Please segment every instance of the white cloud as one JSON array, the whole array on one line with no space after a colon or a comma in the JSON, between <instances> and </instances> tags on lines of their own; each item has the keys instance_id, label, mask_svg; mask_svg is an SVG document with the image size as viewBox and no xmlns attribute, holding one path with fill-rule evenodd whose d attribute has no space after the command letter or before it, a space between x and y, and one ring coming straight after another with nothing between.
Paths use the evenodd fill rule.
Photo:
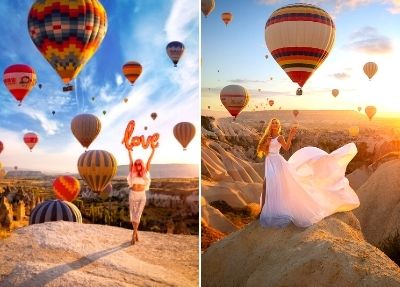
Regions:
<instances>
[{"instance_id":1,"label":"white cloud","mask_svg":"<svg viewBox=\"0 0 400 287\"><path fill-rule=\"evenodd\" d=\"M46 117L46 114L41 111L24 106L21 106L21 107L20 111L35 120L39 121L41 126L46 133L46 134L51 135L52 135L56 134L60 127L60 123L54 120L51 120Z\"/></svg>"},{"instance_id":2,"label":"white cloud","mask_svg":"<svg viewBox=\"0 0 400 287\"><path fill-rule=\"evenodd\" d=\"M198 19L198 5L192 0L174 0L171 12L168 18L165 26L165 30L167 34L167 41L182 41L187 38L192 31L187 29L187 25L192 24L193 20Z\"/></svg>"},{"instance_id":3,"label":"white cloud","mask_svg":"<svg viewBox=\"0 0 400 287\"><path fill-rule=\"evenodd\" d=\"M117 86L119 86L123 83L123 79L121 75L120 74L116 74L115 79Z\"/></svg>"}]
</instances>

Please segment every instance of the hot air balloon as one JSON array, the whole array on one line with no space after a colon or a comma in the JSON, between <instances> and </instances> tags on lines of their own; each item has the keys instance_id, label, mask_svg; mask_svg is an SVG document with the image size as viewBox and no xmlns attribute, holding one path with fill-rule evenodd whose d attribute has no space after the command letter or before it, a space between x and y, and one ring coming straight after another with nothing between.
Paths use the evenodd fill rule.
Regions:
<instances>
[{"instance_id":1,"label":"hot air balloon","mask_svg":"<svg viewBox=\"0 0 400 287\"><path fill-rule=\"evenodd\" d=\"M355 137L358 136L359 132L359 127L357 126L353 126L349 128L349 134L351 137Z\"/></svg>"},{"instance_id":2,"label":"hot air balloon","mask_svg":"<svg viewBox=\"0 0 400 287\"><path fill-rule=\"evenodd\" d=\"M88 148L100 132L101 128L101 123L99 119L95 115L89 114L82 114L75 116L71 122L71 130L76 139L80 142L83 147Z\"/></svg>"},{"instance_id":3,"label":"hot air balloon","mask_svg":"<svg viewBox=\"0 0 400 287\"><path fill-rule=\"evenodd\" d=\"M183 53L185 48L182 42L174 41L172 42L171 42L166 46L166 50L168 55L174 64L174 67L177 67L177 64Z\"/></svg>"},{"instance_id":4,"label":"hot air balloon","mask_svg":"<svg viewBox=\"0 0 400 287\"><path fill-rule=\"evenodd\" d=\"M23 139L26 145L29 147L30 151L32 151L33 147L37 144L39 140L38 135L32 132L29 132L24 135Z\"/></svg>"},{"instance_id":5,"label":"hot air balloon","mask_svg":"<svg viewBox=\"0 0 400 287\"><path fill-rule=\"evenodd\" d=\"M362 110L362 107L360 106L357 108L359 112Z\"/></svg>"},{"instance_id":6,"label":"hot air balloon","mask_svg":"<svg viewBox=\"0 0 400 287\"><path fill-rule=\"evenodd\" d=\"M102 112L104 116L107 112L108 111L104 110Z\"/></svg>"},{"instance_id":7,"label":"hot air balloon","mask_svg":"<svg viewBox=\"0 0 400 287\"><path fill-rule=\"evenodd\" d=\"M4 142L0 141L0 155L2 151L3 151L4 147L3 143Z\"/></svg>"},{"instance_id":8,"label":"hot air balloon","mask_svg":"<svg viewBox=\"0 0 400 287\"><path fill-rule=\"evenodd\" d=\"M90 98L93 100L91 101L95 101L95 97Z\"/></svg>"},{"instance_id":9,"label":"hot air balloon","mask_svg":"<svg viewBox=\"0 0 400 287\"><path fill-rule=\"evenodd\" d=\"M297 117L299 113L299 111L297 110L293 110L293 112L292 112L295 117Z\"/></svg>"},{"instance_id":10,"label":"hot air balloon","mask_svg":"<svg viewBox=\"0 0 400 287\"><path fill-rule=\"evenodd\" d=\"M84 66L94 54L100 45L107 31L107 17L105 9L98 0L77 0L73 1L57 0L43 0L34 2L29 12L28 19L28 28L31 39L40 52L62 79L65 84L67 84L76 77Z\"/></svg>"},{"instance_id":11,"label":"hot air balloon","mask_svg":"<svg viewBox=\"0 0 400 287\"><path fill-rule=\"evenodd\" d=\"M365 112L370 120L372 120L372 119L376 113L376 111L377 111L375 106L368 106L365 108Z\"/></svg>"},{"instance_id":12,"label":"hot air balloon","mask_svg":"<svg viewBox=\"0 0 400 287\"><path fill-rule=\"evenodd\" d=\"M269 105L272 107L274 104L274 100L269 100Z\"/></svg>"},{"instance_id":13,"label":"hot air balloon","mask_svg":"<svg viewBox=\"0 0 400 287\"><path fill-rule=\"evenodd\" d=\"M339 94L339 90L337 89L333 89L332 91L332 95L335 97L337 97Z\"/></svg>"},{"instance_id":14,"label":"hot air balloon","mask_svg":"<svg viewBox=\"0 0 400 287\"><path fill-rule=\"evenodd\" d=\"M18 170L18 166L14 166L14 169L15 171Z\"/></svg>"},{"instance_id":15,"label":"hot air balloon","mask_svg":"<svg viewBox=\"0 0 400 287\"><path fill-rule=\"evenodd\" d=\"M186 148L193 138L194 138L195 134L195 127L192 123L188 122L180 122L174 126L173 131L175 137L183 147L183 150L186 150Z\"/></svg>"},{"instance_id":16,"label":"hot air balloon","mask_svg":"<svg viewBox=\"0 0 400 287\"><path fill-rule=\"evenodd\" d=\"M201 0L201 10L205 17L207 18L208 15L214 10L215 6L215 1L213 0Z\"/></svg>"},{"instance_id":17,"label":"hot air balloon","mask_svg":"<svg viewBox=\"0 0 400 287\"><path fill-rule=\"evenodd\" d=\"M232 13L228 12L223 12L225 13L222 13L221 17L222 21L226 24L226 26L232 21L233 17Z\"/></svg>"},{"instance_id":18,"label":"hot air balloon","mask_svg":"<svg viewBox=\"0 0 400 287\"><path fill-rule=\"evenodd\" d=\"M146 126L145 125L144 130L147 130L149 128Z\"/></svg>"},{"instance_id":19,"label":"hot air balloon","mask_svg":"<svg viewBox=\"0 0 400 287\"><path fill-rule=\"evenodd\" d=\"M248 103L250 98L249 95L248 91L243 87L239 85L228 85L221 90L220 95L220 99L222 103L229 112L235 119L241 111L245 108Z\"/></svg>"},{"instance_id":20,"label":"hot air balloon","mask_svg":"<svg viewBox=\"0 0 400 287\"><path fill-rule=\"evenodd\" d=\"M90 150L83 153L79 158L77 166L80 175L94 192L99 193L102 191L115 175L117 170L117 162L114 156L110 153L106 151L102 150Z\"/></svg>"},{"instance_id":21,"label":"hot air balloon","mask_svg":"<svg viewBox=\"0 0 400 287\"><path fill-rule=\"evenodd\" d=\"M124 98L124 102L127 103L128 102L128 98Z\"/></svg>"},{"instance_id":22,"label":"hot air balloon","mask_svg":"<svg viewBox=\"0 0 400 287\"><path fill-rule=\"evenodd\" d=\"M71 202L75 200L78 196L80 191L80 184L78 180L74 177L70 176L59 176L54 180L53 185L53 190L55 194L55 195L58 199L67 201Z\"/></svg>"},{"instance_id":23,"label":"hot air balloon","mask_svg":"<svg viewBox=\"0 0 400 287\"><path fill-rule=\"evenodd\" d=\"M265 26L265 38L266 44L271 54L276 61L287 74L292 81L303 87L310 77L326 59L333 45L335 38L335 25L332 19L328 13L322 9L314 5L301 3L302 4L291 4L278 9L272 13Z\"/></svg>"},{"instance_id":24,"label":"hot air balloon","mask_svg":"<svg viewBox=\"0 0 400 287\"><path fill-rule=\"evenodd\" d=\"M38 84L39 89L42 89L42 84Z\"/></svg>"},{"instance_id":25,"label":"hot air balloon","mask_svg":"<svg viewBox=\"0 0 400 287\"><path fill-rule=\"evenodd\" d=\"M35 71L30 66L22 64L15 64L17 65L12 65L6 68L3 74L3 81L5 85L10 92L19 103L20 106L23 99L28 95L31 90L35 85L37 80Z\"/></svg>"},{"instance_id":26,"label":"hot air balloon","mask_svg":"<svg viewBox=\"0 0 400 287\"><path fill-rule=\"evenodd\" d=\"M273 77L270 77L271 82L273 79Z\"/></svg>"},{"instance_id":27,"label":"hot air balloon","mask_svg":"<svg viewBox=\"0 0 400 287\"><path fill-rule=\"evenodd\" d=\"M64 221L82 223L82 217L81 213L77 207L73 204L69 202L56 199L57 200L48 200L41 203L36 206L32 211L29 220L29 225L42 223L46 222L57 221Z\"/></svg>"},{"instance_id":28,"label":"hot air balloon","mask_svg":"<svg viewBox=\"0 0 400 287\"><path fill-rule=\"evenodd\" d=\"M265 57L267 60L269 58L268 54L266 54Z\"/></svg>"},{"instance_id":29,"label":"hot air balloon","mask_svg":"<svg viewBox=\"0 0 400 287\"><path fill-rule=\"evenodd\" d=\"M364 66L363 68L364 72L370 80L371 80L374 75L375 75L378 70L378 67L376 63L372 62L367 62Z\"/></svg>"},{"instance_id":30,"label":"hot air balloon","mask_svg":"<svg viewBox=\"0 0 400 287\"><path fill-rule=\"evenodd\" d=\"M153 112L152 114L151 112L151 117L154 121L157 117L157 113Z\"/></svg>"},{"instance_id":31,"label":"hot air balloon","mask_svg":"<svg viewBox=\"0 0 400 287\"><path fill-rule=\"evenodd\" d=\"M258 89L258 92L261 92L261 89Z\"/></svg>"},{"instance_id":32,"label":"hot air balloon","mask_svg":"<svg viewBox=\"0 0 400 287\"><path fill-rule=\"evenodd\" d=\"M123 73L130 83L133 85L142 72L142 67L140 63L134 61L130 61L123 65L122 69Z\"/></svg>"},{"instance_id":33,"label":"hot air balloon","mask_svg":"<svg viewBox=\"0 0 400 287\"><path fill-rule=\"evenodd\" d=\"M211 107L209 105L208 107L209 111Z\"/></svg>"},{"instance_id":34,"label":"hot air balloon","mask_svg":"<svg viewBox=\"0 0 400 287\"><path fill-rule=\"evenodd\" d=\"M109 182L106 186L100 193L99 195L102 200L106 200L109 196L113 190L113 188L111 182Z\"/></svg>"},{"instance_id":35,"label":"hot air balloon","mask_svg":"<svg viewBox=\"0 0 400 287\"><path fill-rule=\"evenodd\" d=\"M55 111L53 109L52 113L54 117L55 114Z\"/></svg>"}]
</instances>

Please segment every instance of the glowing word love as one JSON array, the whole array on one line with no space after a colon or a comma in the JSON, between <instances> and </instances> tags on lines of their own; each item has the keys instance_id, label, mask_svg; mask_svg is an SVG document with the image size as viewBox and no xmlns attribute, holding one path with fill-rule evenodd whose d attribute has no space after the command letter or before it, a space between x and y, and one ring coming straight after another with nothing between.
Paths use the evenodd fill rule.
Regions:
<instances>
[{"instance_id":1,"label":"glowing word love","mask_svg":"<svg viewBox=\"0 0 400 287\"><path fill-rule=\"evenodd\" d=\"M124 137L121 144L125 144L125 146L128 150L132 150L133 147L142 145L143 148L146 149L150 146L154 148L158 147L159 133L154 133L153 135L149 135L145 141L145 135L138 136L134 136L131 138L135 128L135 121L131 120L128 124L125 131Z\"/></svg>"}]
</instances>

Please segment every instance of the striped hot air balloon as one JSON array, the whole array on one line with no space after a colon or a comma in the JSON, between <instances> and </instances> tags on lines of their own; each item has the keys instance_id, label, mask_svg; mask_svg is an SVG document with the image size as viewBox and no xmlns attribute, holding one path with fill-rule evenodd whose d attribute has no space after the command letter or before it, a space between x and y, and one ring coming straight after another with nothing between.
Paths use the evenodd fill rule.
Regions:
<instances>
[{"instance_id":1,"label":"striped hot air balloon","mask_svg":"<svg viewBox=\"0 0 400 287\"><path fill-rule=\"evenodd\" d=\"M220 99L222 103L232 116L236 118L241 111L245 108L248 103L250 98L249 95L248 91L243 87L239 85L228 85L221 90L220 95Z\"/></svg>"},{"instance_id":2,"label":"striped hot air balloon","mask_svg":"<svg viewBox=\"0 0 400 287\"><path fill-rule=\"evenodd\" d=\"M184 52L184 48L185 50L184 44L178 41L172 41L174 42L170 42L166 47L166 51L169 57L172 61L174 63L174 67L177 67L177 64L179 61Z\"/></svg>"},{"instance_id":3,"label":"striped hot air balloon","mask_svg":"<svg viewBox=\"0 0 400 287\"><path fill-rule=\"evenodd\" d=\"M215 6L215 0L201 0L201 10L205 17L206 17L214 10Z\"/></svg>"},{"instance_id":4,"label":"striped hot air balloon","mask_svg":"<svg viewBox=\"0 0 400 287\"><path fill-rule=\"evenodd\" d=\"M368 62L363 66L363 70L365 74L366 74L369 79L370 81L374 75L375 75L378 70L378 65L376 63L372 62Z\"/></svg>"},{"instance_id":5,"label":"striped hot air balloon","mask_svg":"<svg viewBox=\"0 0 400 287\"><path fill-rule=\"evenodd\" d=\"M106 200L109 196L110 194L113 190L113 188L111 183L112 182L108 183L106 187L100 192L99 196L102 200Z\"/></svg>"},{"instance_id":6,"label":"striped hot air balloon","mask_svg":"<svg viewBox=\"0 0 400 287\"><path fill-rule=\"evenodd\" d=\"M98 0L42 0L34 2L29 12L28 19L28 28L31 39L45 59L46 59L66 84L76 77L84 66L94 54L100 45L107 31L107 17L105 9Z\"/></svg>"},{"instance_id":7,"label":"striped hot air balloon","mask_svg":"<svg viewBox=\"0 0 400 287\"><path fill-rule=\"evenodd\" d=\"M221 18L223 22L224 22L226 26L231 22L233 18L233 14L229 12L225 12L221 14Z\"/></svg>"},{"instance_id":8,"label":"striped hot air balloon","mask_svg":"<svg viewBox=\"0 0 400 287\"><path fill-rule=\"evenodd\" d=\"M196 129L195 130L195 126L192 123L188 122L180 122L174 126L173 131L175 137L182 146L184 151L186 148L193 138L194 138Z\"/></svg>"},{"instance_id":9,"label":"striped hot air balloon","mask_svg":"<svg viewBox=\"0 0 400 287\"><path fill-rule=\"evenodd\" d=\"M94 192L99 193L102 191L115 175L117 171L117 162L114 156L110 153L106 151L102 150L91 150L87 151L80 156L77 164L79 173L92 190Z\"/></svg>"},{"instance_id":10,"label":"striped hot air balloon","mask_svg":"<svg viewBox=\"0 0 400 287\"><path fill-rule=\"evenodd\" d=\"M316 6L309 4L291 4L278 9L272 13L265 26L265 38L266 44L271 54L276 61L287 74L292 81L303 87L306 82L324 61L327 57L334 43L335 37L335 26L333 20L327 12Z\"/></svg>"},{"instance_id":11,"label":"striped hot air balloon","mask_svg":"<svg viewBox=\"0 0 400 287\"><path fill-rule=\"evenodd\" d=\"M53 185L53 190L55 194L55 195L58 199L72 202L73 201L78 197L80 190L80 185L79 181L75 178L71 176L59 176L54 180Z\"/></svg>"},{"instance_id":12,"label":"striped hot air balloon","mask_svg":"<svg viewBox=\"0 0 400 287\"><path fill-rule=\"evenodd\" d=\"M122 69L123 73L130 83L133 85L140 75L141 75L142 71L142 67L140 63L134 61L130 61L123 65Z\"/></svg>"},{"instance_id":13,"label":"striped hot air balloon","mask_svg":"<svg viewBox=\"0 0 400 287\"><path fill-rule=\"evenodd\" d=\"M30 151L32 151L33 147L38 143L39 139L38 135L32 132L29 132L24 135L23 139L26 145L29 147Z\"/></svg>"},{"instance_id":14,"label":"striped hot air balloon","mask_svg":"<svg viewBox=\"0 0 400 287\"><path fill-rule=\"evenodd\" d=\"M36 74L33 68L27 65L21 64L15 64L17 65L12 65L6 68L3 74L3 81L5 85L10 92L19 103L21 105L22 100L28 95L32 88L36 85L37 79Z\"/></svg>"},{"instance_id":15,"label":"striped hot air balloon","mask_svg":"<svg viewBox=\"0 0 400 287\"><path fill-rule=\"evenodd\" d=\"M69 202L56 199L57 200L48 200L39 204L32 210L29 221L29 225L55 221L65 221L82 223L82 218L81 213L76 206Z\"/></svg>"},{"instance_id":16,"label":"striped hot air balloon","mask_svg":"<svg viewBox=\"0 0 400 287\"><path fill-rule=\"evenodd\" d=\"M71 130L76 139L80 142L83 147L88 148L90 145L98 135L101 129L101 123L99 119L95 115L89 114L81 114L76 116L75 116L71 122Z\"/></svg>"}]
</instances>

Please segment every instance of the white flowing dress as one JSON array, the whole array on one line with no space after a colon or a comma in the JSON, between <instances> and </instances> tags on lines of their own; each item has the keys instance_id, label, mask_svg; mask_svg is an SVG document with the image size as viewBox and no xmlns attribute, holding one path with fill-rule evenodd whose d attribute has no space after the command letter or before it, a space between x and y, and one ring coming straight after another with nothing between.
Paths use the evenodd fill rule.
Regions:
<instances>
[{"instance_id":1,"label":"white flowing dress","mask_svg":"<svg viewBox=\"0 0 400 287\"><path fill-rule=\"evenodd\" d=\"M287 162L279 153L281 145L275 137L270 144L269 153L266 157L265 161L266 199L260 217L261 224L266 227L282 227L287 225L291 222L300 227L307 227L336 212L349 211L359 206L360 202L355 192L350 186L345 174L347 165L357 153L357 149L354 143L347 144L329 154L317 147L306 147L296 151Z\"/></svg>"}]
</instances>

